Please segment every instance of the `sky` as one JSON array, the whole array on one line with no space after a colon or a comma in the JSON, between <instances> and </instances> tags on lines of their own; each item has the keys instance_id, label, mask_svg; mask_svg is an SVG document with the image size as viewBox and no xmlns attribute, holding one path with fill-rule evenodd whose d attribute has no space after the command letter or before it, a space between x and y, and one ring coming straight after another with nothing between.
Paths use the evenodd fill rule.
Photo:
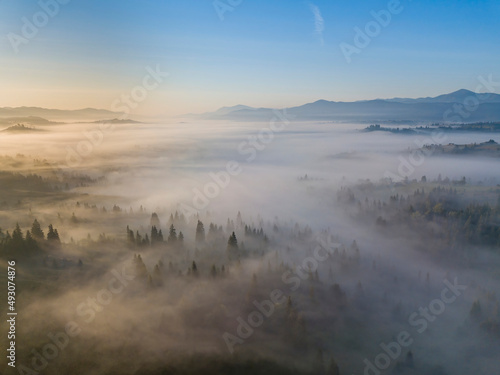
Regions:
<instances>
[{"instance_id":1,"label":"sky","mask_svg":"<svg viewBox=\"0 0 500 375\"><path fill-rule=\"evenodd\" d=\"M133 99L132 113L168 116L211 111L223 106L242 104L258 107L287 107L319 100L350 101L380 98L436 96L463 88L475 91L480 76L500 77L500 34L497 29L500 7L498 0L432 0L355 0L351 1L329 0L302 1L254 0L42 0L0 0L0 107L34 106L67 109L87 108L115 109L125 94ZM151 77L151 69L162 74Z\"/></svg>"}]
</instances>

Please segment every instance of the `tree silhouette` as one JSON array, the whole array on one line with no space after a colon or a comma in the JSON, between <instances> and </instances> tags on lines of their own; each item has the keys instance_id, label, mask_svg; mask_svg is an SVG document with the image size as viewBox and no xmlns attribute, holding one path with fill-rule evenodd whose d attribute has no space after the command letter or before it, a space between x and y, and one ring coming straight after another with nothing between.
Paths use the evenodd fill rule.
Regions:
<instances>
[{"instance_id":1,"label":"tree silhouette","mask_svg":"<svg viewBox=\"0 0 500 375\"><path fill-rule=\"evenodd\" d=\"M49 230L47 236L47 240L55 242L60 242L59 234L58 233L57 229L54 229L52 225L53 224L49 224Z\"/></svg>"},{"instance_id":2,"label":"tree silhouette","mask_svg":"<svg viewBox=\"0 0 500 375\"><path fill-rule=\"evenodd\" d=\"M128 225L127 226L127 240L130 244L131 243L135 244L135 239L134 232L131 230L130 229Z\"/></svg>"},{"instance_id":3,"label":"tree silhouette","mask_svg":"<svg viewBox=\"0 0 500 375\"><path fill-rule=\"evenodd\" d=\"M156 226L154 224L151 228L151 244L152 246L155 245L158 240L159 234Z\"/></svg>"},{"instance_id":4,"label":"tree silhouette","mask_svg":"<svg viewBox=\"0 0 500 375\"><path fill-rule=\"evenodd\" d=\"M196 242L203 242L205 239L205 231L203 223L199 220L198 219L196 230Z\"/></svg>"},{"instance_id":5,"label":"tree silhouette","mask_svg":"<svg viewBox=\"0 0 500 375\"><path fill-rule=\"evenodd\" d=\"M169 229L169 235L167 240L169 244L175 244L177 241L177 237L176 230L173 224L172 223Z\"/></svg>"},{"instance_id":6,"label":"tree silhouette","mask_svg":"<svg viewBox=\"0 0 500 375\"><path fill-rule=\"evenodd\" d=\"M238 250L238 242L234 231L232 233L228 240L227 246L227 250L229 251L233 251Z\"/></svg>"},{"instance_id":7,"label":"tree silhouette","mask_svg":"<svg viewBox=\"0 0 500 375\"><path fill-rule=\"evenodd\" d=\"M158 216L156 212L153 212L150 221L150 226L160 227L160 221Z\"/></svg>"},{"instance_id":8,"label":"tree silhouette","mask_svg":"<svg viewBox=\"0 0 500 375\"><path fill-rule=\"evenodd\" d=\"M16 226L12 234L12 245L16 250L21 249L24 247L24 240L22 232L18 223L16 223Z\"/></svg>"},{"instance_id":9,"label":"tree silhouette","mask_svg":"<svg viewBox=\"0 0 500 375\"><path fill-rule=\"evenodd\" d=\"M32 235L35 240L43 240L44 238L44 234L38 221L35 219L32 225L31 232Z\"/></svg>"},{"instance_id":10,"label":"tree silhouette","mask_svg":"<svg viewBox=\"0 0 500 375\"><path fill-rule=\"evenodd\" d=\"M39 248L37 243L33 237L29 230L26 231L25 244L26 249L28 252L32 252L38 250Z\"/></svg>"}]
</instances>

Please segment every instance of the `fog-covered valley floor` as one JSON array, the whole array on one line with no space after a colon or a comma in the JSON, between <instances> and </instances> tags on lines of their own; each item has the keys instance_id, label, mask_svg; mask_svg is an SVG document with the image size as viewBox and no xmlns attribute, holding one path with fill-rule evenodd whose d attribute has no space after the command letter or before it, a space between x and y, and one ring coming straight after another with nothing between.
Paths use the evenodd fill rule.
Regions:
<instances>
[{"instance_id":1,"label":"fog-covered valley floor","mask_svg":"<svg viewBox=\"0 0 500 375\"><path fill-rule=\"evenodd\" d=\"M499 134L485 132L401 134L361 131L367 124L298 121L282 111L265 122L238 122L178 120L123 124L73 123L43 126L41 132L0 133L0 239L2 278L7 282L9 261L16 261L16 368L9 367L6 355L0 361L2 374L192 374L273 373L322 374L495 374L500 364L500 312L498 298L500 279L500 177L497 158L478 155L445 155L422 150L423 145L500 142ZM1 301L8 301L7 288L1 288ZM6 334L10 323L4 320L0 327ZM4 316L9 305L1 304Z\"/></svg>"}]
</instances>

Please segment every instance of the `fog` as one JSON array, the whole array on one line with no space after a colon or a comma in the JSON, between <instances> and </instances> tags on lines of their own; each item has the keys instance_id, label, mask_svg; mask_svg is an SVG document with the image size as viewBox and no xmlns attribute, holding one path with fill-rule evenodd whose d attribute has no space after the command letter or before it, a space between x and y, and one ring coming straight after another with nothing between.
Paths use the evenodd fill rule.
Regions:
<instances>
[{"instance_id":1,"label":"fog","mask_svg":"<svg viewBox=\"0 0 500 375\"><path fill-rule=\"evenodd\" d=\"M498 370L500 350L498 291L500 286L498 157L412 153L426 144L466 144L500 140L499 133L479 132L407 135L384 132L362 132L367 124L353 123L299 121L285 115L263 122L245 122L172 119L135 124L73 123L42 126L44 132L0 133L2 182L0 221L2 242L18 223L25 236L36 218L46 235L50 223L59 231L60 243L40 238L37 250L6 248L1 258L2 275L7 275L7 260L15 259L17 292L16 369L3 355L0 366L4 374L116 374L207 373L252 373L377 374L492 374ZM459 225L461 212L472 212L468 204L488 204L488 214L482 213L476 236L474 220ZM185 237L183 242L168 240L170 226ZM41 175L40 187L17 176ZM195 237L198 220L204 224L205 239ZM163 233L163 240L152 238L152 225ZM137 243L137 234L149 237L146 244ZM429 318L422 318L420 307L431 311ZM239 244L228 244L233 231ZM7 300L6 288L1 289L2 302ZM3 320L1 330L7 332L9 323ZM439 187L435 197L424 196ZM442 214L440 202L450 214Z\"/></svg>"}]
</instances>

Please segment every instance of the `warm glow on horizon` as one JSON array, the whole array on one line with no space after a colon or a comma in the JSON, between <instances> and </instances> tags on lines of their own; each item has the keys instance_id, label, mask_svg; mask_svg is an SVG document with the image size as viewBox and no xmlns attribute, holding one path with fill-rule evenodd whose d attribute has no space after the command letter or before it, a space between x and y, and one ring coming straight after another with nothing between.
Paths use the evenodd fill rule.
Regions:
<instances>
[{"instance_id":1,"label":"warm glow on horizon","mask_svg":"<svg viewBox=\"0 0 500 375\"><path fill-rule=\"evenodd\" d=\"M463 88L474 91L478 76L497 72L498 50L490 48L486 56L483 46L497 41L494 15L498 6L491 2L479 9L465 2L455 9L466 17L472 9L482 14L457 27L458 18L444 11L446 7L428 1L402 4L402 11L394 14L390 27L382 28L379 36L360 49L352 44L357 39L352 27L366 24L366 15L385 4L366 4L350 8L320 0L313 8L304 3L281 5L262 1L246 2L221 18L210 2L192 8L187 2L131 3L117 17L113 17L121 3L110 1L105 4L91 3L84 7L76 2L61 5L54 16L48 16L46 25L33 29L26 25L42 9L36 4L3 1L0 5L1 14L10 14L0 28L0 82L0 106L33 106L67 109L91 107L110 109L117 98L130 93L145 77L147 67L159 66L170 75L131 111L139 115L163 116L213 111L221 107L242 104L254 107L289 107L319 100L348 101L400 97L422 97L444 94ZM351 44L361 52L346 57L341 46ZM426 9L433 6L436 11L430 16ZM443 44L449 50L447 54L442 53ZM408 52L409 44L414 45L413 52ZM263 21L257 25L252 19Z\"/></svg>"}]
</instances>

